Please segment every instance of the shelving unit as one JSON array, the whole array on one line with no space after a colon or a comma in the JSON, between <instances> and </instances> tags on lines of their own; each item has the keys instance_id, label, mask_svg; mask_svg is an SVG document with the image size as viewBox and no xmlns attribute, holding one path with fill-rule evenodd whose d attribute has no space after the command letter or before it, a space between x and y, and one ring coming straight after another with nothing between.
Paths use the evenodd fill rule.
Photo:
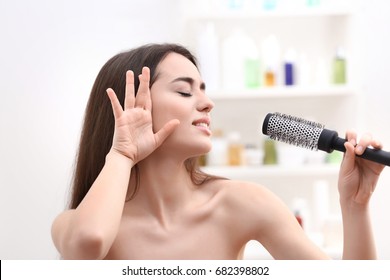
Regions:
<instances>
[{"instance_id":1,"label":"shelving unit","mask_svg":"<svg viewBox=\"0 0 390 280\"><path fill-rule=\"evenodd\" d=\"M260 100L265 99L280 99L307 98L328 97L326 98L335 97L348 97L353 96L356 92L356 90L352 88L347 86L342 85L340 86L309 87L289 86L290 87L283 86L265 87L257 89L235 90L212 91L208 91L207 93L213 101L225 100L252 99L256 99Z\"/></svg>"},{"instance_id":2,"label":"shelving unit","mask_svg":"<svg viewBox=\"0 0 390 280\"><path fill-rule=\"evenodd\" d=\"M201 1L198 6L186 7L184 12L185 24L184 41L196 52L197 43L196 38L206 23L213 22L218 37L220 49L231 30L237 26L243 29L258 42L270 34L277 34L283 51L288 47L293 46L307 54L312 59L319 57L331 61L337 46L341 45L348 49L347 66L347 84L343 85L322 84L266 87L262 83L259 88L234 90L224 88L223 85L207 92L215 104L212 114L212 128L221 130L227 133L237 131L241 134L244 144L250 144L261 148L264 140L261 130L262 123L266 114L272 112L280 112L322 123L328 128L336 130L342 135L347 129L356 128L356 116L359 109L359 89L357 85L358 73L354 72L356 60L354 46L353 11L346 1L333 1L334 6L329 5L314 8L300 7L299 9L283 8L270 11L257 10L244 7L240 10L221 9L208 5ZM266 186L290 206L295 198L304 198L308 203L309 209L314 209L313 198L313 185L319 181L326 181L329 185L330 215L340 215L337 189L338 165L320 164L302 164L304 165L274 166L241 166L237 167L219 166L207 166L203 169L209 173L240 180L252 181ZM341 248L324 248L334 257L339 258ZM258 258L268 258L267 254L260 253ZM248 258L257 258L252 253L248 253ZM254 252L251 247L248 252Z\"/></svg>"}]
</instances>

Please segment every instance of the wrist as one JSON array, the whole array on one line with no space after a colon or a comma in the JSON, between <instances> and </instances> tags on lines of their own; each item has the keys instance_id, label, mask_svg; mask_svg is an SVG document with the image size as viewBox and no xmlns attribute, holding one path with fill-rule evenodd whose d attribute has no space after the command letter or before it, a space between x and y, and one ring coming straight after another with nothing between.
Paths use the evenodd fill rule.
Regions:
<instances>
[{"instance_id":1,"label":"wrist","mask_svg":"<svg viewBox=\"0 0 390 280\"><path fill-rule=\"evenodd\" d=\"M106 161L108 161L113 160L122 162L125 164L129 165L131 169L135 164L134 161L130 158L119 152L115 149L113 148L112 147L106 156Z\"/></svg>"},{"instance_id":2,"label":"wrist","mask_svg":"<svg viewBox=\"0 0 390 280\"><path fill-rule=\"evenodd\" d=\"M369 208L369 204L368 202L362 203L356 201L352 199L340 199L340 202L341 210L346 213L361 213L368 212Z\"/></svg>"}]
</instances>

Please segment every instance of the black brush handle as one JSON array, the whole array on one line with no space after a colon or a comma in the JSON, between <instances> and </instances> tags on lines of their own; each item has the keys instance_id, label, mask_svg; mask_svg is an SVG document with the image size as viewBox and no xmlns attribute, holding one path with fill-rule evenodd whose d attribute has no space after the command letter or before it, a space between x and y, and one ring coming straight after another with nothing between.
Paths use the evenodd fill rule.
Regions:
<instances>
[{"instance_id":1,"label":"black brush handle","mask_svg":"<svg viewBox=\"0 0 390 280\"><path fill-rule=\"evenodd\" d=\"M346 150L344 144L347 140L342 138L338 137L338 132L326 129L323 130L319 138L318 145L318 149L329 153L335 150L343 152L347 151ZM366 148L364 153L361 155L356 155L359 157L385 165L390 166L390 152L385 151L377 149Z\"/></svg>"}]
</instances>

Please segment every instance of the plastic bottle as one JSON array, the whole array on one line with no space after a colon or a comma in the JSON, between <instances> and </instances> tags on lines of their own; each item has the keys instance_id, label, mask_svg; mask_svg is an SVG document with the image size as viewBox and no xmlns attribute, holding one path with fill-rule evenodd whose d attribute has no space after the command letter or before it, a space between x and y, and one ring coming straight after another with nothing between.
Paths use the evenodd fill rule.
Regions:
<instances>
[{"instance_id":1,"label":"plastic bottle","mask_svg":"<svg viewBox=\"0 0 390 280\"><path fill-rule=\"evenodd\" d=\"M309 60L306 54L302 52L299 56L297 74L297 83L301 86L308 86L312 84L312 71L311 66L309 62Z\"/></svg>"},{"instance_id":2,"label":"plastic bottle","mask_svg":"<svg viewBox=\"0 0 390 280\"><path fill-rule=\"evenodd\" d=\"M302 217L300 212L299 210L295 210L294 213L295 217L302 228L304 227L303 222L303 217Z\"/></svg>"},{"instance_id":3,"label":"plastic bottle","mask_svg":"<svg viewBox=\"0 0 390 280\"><path fill-rule=\"evenodd\" d=\"M278 69L278 65L280 65L280 47L279 42L275 35L270 35L263 41L262 46L262 54L265 72L264 73L264 86L275 86L277 83Z\"/></svg>"},{"instance_id":4,"label":"plastic bottle","mask_svg":"<svg viewBox=\"0 0 390 280\"><path fill-rule=\"evenodd\" d=\"M271 67L267 67L264 74L264 85L267 86L275 86L276 84L276 73L275 69Z\"/></svg>"},{"instance_id":5,"label":"plastic bottle","mask_svg":"<svg viewBox=\"0 0 390 280\"><path fill-rule=\"evenodd\" d=\"M311 230L311 226L310 221L311 217L307 200L305 198L301 197L294 197L292 201L292 210L298 222L302 227L307 232Z\"/></svg>"},{"instance_id":6,"label":"plastic bottle","mask_svg":"<svg viewBox=\"0 0 390 280\"><path fill-rule=\"evenodd\" d=\"M207 90L216 90L220 88L220 82L219 78L220 68L219 70L220 63L220 59L218 38L216 34L215 27L213 23L210 22L205 25L207 26L199 32L197 46L197 54L199 62L200 70L207 86Z\"/></svg>"},{"instance_id":7,"label":"plastic bottle","mask_svg":"<svg viewBox=\"0 0 390 280\"><path fill-rule=\"evenodd\" d=\"M223 131L221 130L215 130L211 139L212 143L212 147L211 151L207 154L207 165L214 166L222 166L227 165L227 160L228 144L227 140L223 135Z\"/></svg>"},{"instance_id":8,"label":"plastic bottle","mask_svg":"<svg viewBox=\"0 0 390 280\"><path fill-rule=\"evenodd\" d=\"M253 88L258 88L260 85L260 76L261 78L260 69L260 65L259 56L256 45L254 44L253 40L249 40L246 46L248 50L245 55L244 67L245 83L245 87L250 89Z\"/></svg>"},{"instance_id":9,"label":"plastic bottle","mask_svg":"<svg viewBox=\"0 0 390 280\"><path fill-rule=\"evenodd\" d=\"M277 153L276 148L275 141L271 139L267 138L264 142L264 153L263 164L266 165L274 165L278 163L277 157Z\"/></svg>"},{"instance_id":10,"label":"plastic bottle","mask_svg":"<svg viewBox=\"0 0 390 280\"><path fill-rule=\"evenodd\" d=\"M259 56L257 46L253 39L242 30L236 27L229 36L223 41L222 48L223 89L231 90L240 90L246 88L257 88L260 84Z\"/></svg>"},{"instance_id":11,"label":"plastic bottle","mask_svg":"<svg viewBox=\"0 0 390 280\"><path fill-rule=\"evenodd\" d=\"M239 132L230 132L228 136L228 143L229 141L228 148L228 164L232 166L238 166L243 164L243 154L244 148L241 142L241 136Z\"/></svg>"},{"instance_id":12,"label":"plastic bottle","mask_svg":"<svg viewBox=\"0 0 390 280\"><path fill-rule=\"evenodd\" d=\"M229 90L238 90L244 88L244 60L242 52L242 41L241 43L242 35L242 30L235 28L229 36L223 41L222 46L222 78L222 85L224 89Z\"/></svg>"},{"instance_id":13,"label":"plastic bottle","mask_svg":"<svg viewBox=\"0 0 390 280\"><path fill-rule=\"evenodd\" d=\"M296 73L295 75L296 54L294 50L293 49L289 49L286 53L285 57L284 68L284 83L286 86L290 86L295 84L296 83L295 78Z\"/></svg>"},{"instance_id":14,"label":"plastic bottle","mask_svg":"<svg viewBox=\"0 0 390 280\"><path fill-rule=\"evenodd\" d=\"M346 57L345 52L343 48L339 47L336 52L333 64L333 80L335 84L345 84L346 82Z\"/></svg>"},{"instance_id":15,"label":"plastic bottle","mask_svg":"<svg viewBox=\"0 0 390 280\"><path fill-rule=\"evenodd\" d=\"M329 194L329 183L324 180L318 180L314 182L313 189L313 200L314 204L313 211L313 230L322 233L326 218L329 216L329 209L330 205Z\"/></svg>"}]
</instances>

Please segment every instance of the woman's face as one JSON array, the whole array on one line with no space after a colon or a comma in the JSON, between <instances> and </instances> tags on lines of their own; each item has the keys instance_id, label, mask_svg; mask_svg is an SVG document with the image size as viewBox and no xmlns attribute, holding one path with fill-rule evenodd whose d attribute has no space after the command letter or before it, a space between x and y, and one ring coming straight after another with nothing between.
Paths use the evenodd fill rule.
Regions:
<instances>
[{"instance_id":1,"label":"woman's face","mask_svg":"<svg viewBox=\"0 0 390 280\"><path fill-rule=\"evenodd\" d=\"M205 93L205 85L201 78L198 70L194 64L182 55L175 53L170 53L161 61L156 70L157 79L151 88L152 107L153 127L155 132L161 129L169 120L178 119L181 123L172 134L166 140L162 145L166 148L174 149L175 153L188 153L188 156L195 156L206 153L211 149L210 112L214 105Z\"/></svg>"}]
</instances>

